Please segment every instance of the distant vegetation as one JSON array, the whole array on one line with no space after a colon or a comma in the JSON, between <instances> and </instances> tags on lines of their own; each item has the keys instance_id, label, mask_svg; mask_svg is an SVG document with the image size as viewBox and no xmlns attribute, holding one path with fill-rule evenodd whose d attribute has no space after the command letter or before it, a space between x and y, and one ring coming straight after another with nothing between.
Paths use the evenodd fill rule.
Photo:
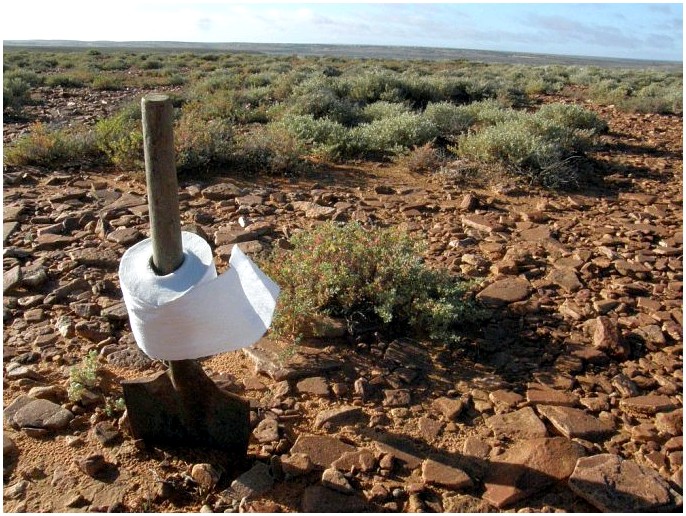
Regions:
<instances>
[{"instance_id":1,"label":"distant vegetation","mask_svg":"<svg viewBox=\"0 0 686 516\"><path fill-rule=\"evenodd\" d=\"M682 72L663 70L629 70L588 66L526 66L467 62L252 55L244 53L136 51L118 50L41 51L5 48L3 99L6 117L30 117L30 109L50 89L89 88L104 91L132 91L120 112L89 127L79 126L62 129L36 124L27 136L6 147L4 164L33 164L55 167L78 160L129 170L141 169L140 95L149 90L171 91L177 108L176 137L178 168L183 172L195 173L231 169L264 174L293 174L309 167L313 159L340 162L351 160L396 160L422 172L439 169L442 161L458 158L497 167L552 188L575 183L578 165L607 125L583 104L585 100L631 112L682 114ZM542 95L554 95L557 103L541 105Z\"/></svg>"}]
</instances>

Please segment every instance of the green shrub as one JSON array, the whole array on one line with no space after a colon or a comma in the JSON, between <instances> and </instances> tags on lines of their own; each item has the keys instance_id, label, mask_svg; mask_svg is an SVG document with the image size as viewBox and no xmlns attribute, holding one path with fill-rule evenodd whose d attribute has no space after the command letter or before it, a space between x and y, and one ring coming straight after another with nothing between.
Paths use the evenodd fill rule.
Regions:
<instances>
[{"instance_id":1,"label":"green shrub","mask_svg":"<svg viewBox=\"0 0 686 516\"><path fill-rule=\"evenodd\" d=\"M386 156L399 154L412 147L422 145L432 140L439 134L437 128L432 122L421 115L407 112L398 115L372 121L372 122L354 127L350 132L347 144L349 153L355 155L381 155Z\"/></svg>"},{"instance_id":2,"label":"green shrub","mask_svg":"<svg viewBox=\"0 0 686 516\"><path fill-rule=\"evenodd\" d=\"M20 110L22 106L26 104L30 99L30 84L26 81L19 77L9 77L5 76L3 79L3 105L5 108L9 107L16 111Z\"/></svg>"},{"instance_id":3,"label":"green shrub","mask_svg":"<svg viewBox=\"0 0 686 516\"><path fill-rule=\"evenodd\" d=\"M141 126L140 107L134 104L122 110L114 116L99 121L95 126L95 136L97 146L111 164L122 170L139 169L143 167L143 138Z\"/></svg>"},{"instance_id":4,"label":"green shrub","mask_svg":"<svg viewBox=\"0 0 686 516\"><path fill-rule=\"evenodd\" d=\"M410 172L423 173L437 172L445 162L445 154L438 150L429 142L421 146L416 147L410 151L398 157L397 162L402 166L406 167Z\"/></svg>"},{"instance_id":5,"label":"green shrub","mask_svg":"<svg viewBox=\"0 0 686 516\"><path fill-rule=\"evenodd\" d=\"M57 74L46 77L45 82L46 85L52 87L75 88L83 87L92 80L90 75L87 76L81 73L79 74L73 73L75 74Z\"/></svg>"},{"instance_id":6,"label":"green shrub","mask_svg":"<svg viewBox=\"0 0 686 516\"><path fill-rule=\"evenodd\" d=\"M333 158L339 157L344 150L345 146L345 141L348 129L338 122L325 118L320 118L316 119L311 115L286 115L282 120L275 124L275 126L280 126L304 145L312 147L313 151L321 154L326 157Z\"/></svg>"},{"instance_id":7,"label":"green shrub","mask_svg":"<svg viewBox=\"0 0 686 516\"><path fill-rule=\"evenodd\" d=\"M484 163L496 163L513 173L525 176L548 187L559 187L576 182L577 178L576 170L572 165L573 160L583 155L592 145L594 136L599 132L606 129L607 125L593 113L578 107L565 105L549 105L533 114L509 110L506 117L495 123L459 137L457 147L452 149L460 156Z\"/></svg>"},{"instance_id":8,"label":"green shrub","mask_svg":"<svg viewBox=\"0 0 686 516\"><path fill-rule=\"evenodd\" d=\"M556 103L543 105L536 114L539 119L548 120L560 126L570 129L591 130L598 134L605 133L608 129L608 124L595 113L575 104L565 104Z\"/></svg>"},{"instance_id":9,"label":"green shrub","mask_svg":"<svg viewBox=\"0 0 686 516\"><path fill-rule=\"evenodd\" d=\"M275 250L268 261L263 265L264 269L281 287L281 293L272 327L278 334L292 336L311 333L314 323L323 315L345 318L350 322L361 317L381 324L396 331L410 329L434 339L456 340L455 330L475 315L474 306L464 300L468 285L443 272L429 269L422 261L423 245L398 227L367 230L357 223L342 225L325 223L310 231L304 231L291 237L292 251Z\"/></svg>"},{"instance_id":10,"label":"green shrub","mask_svg":"<svg viewBox=\"0 0 686 516\"><path fill-rule=\"evenodd\" d=\"M119 90L123 89L123 82L121 77L120 77L101 74L94 77L92 82L92 86L95 90L106 91L110 91Z\"/></svg>"},{"instance_id":11,"label":"green shrub","mask_svg":"<svg viewBox=\"0 0 686 516\"><path fill-rule=\"evenodd\" d=\"M179 171L206 171L214 167L230 162L233 149L233 132L228 120L217 119L206 121L197 115L198 103L190 103L185 105L180 118L174 129L176 153L176 160Z\"/></svg>"},{"instance_id":12,"label":"green shrub","mask_svg":"<svg viewBox=\"0 0 686 516\"><path fill-rule=\"evenodd\" d=\"M239 168L246 172L253 174L282 175L291 175L299 173L307 166L303 158L304 150L301 143L292 135L287 132L284 128L272 125L254 127L250 132L239 135L236 139L233 155L233 163Z\"/></svg>"},{"instance_id":13,"label":"green shrub","mask_svg":"<svg viewBox=\"0 0 686 516\"><path fill-rule=\"evenodd\" d=\"M384 101L377 101L367 105L362 110L361 119L366 122L371 122L382 119L397 117L407 113L411 113L411 109L407 106L401 103Z\"/></svg>"},{"instance_id":14,"label":"green shrub","mask_svg":"<svg viewBox=\"0 0 686 516\"><path fill-rule=\"evenodd\" d=\"M441 136L446 137L456 136L466 131L475 122L476 118L473 112L466 106L460 106L447 102L441 102L437 103L429 103L424 112L424 117L437 127L437 131Z\"/></svg>"},{"instance_id":15,"label":"green shrub","mask_svg":"<svg viewBox=\"0 0 686 516\"><path fill-rule=\"evenodd\" d=\"M67 389L67 393L70 401L74 402L78 402L82 400L85 390L94 388L99 385L99 381L97 373L99 368L97 351L92 350L83 358L82 363L78 366L73 366L70 371L69 385Z\"/></svg>"},{"instance_id":16,"label":"green shrub","mask_svg":"<svg viewBox=\"0 0 686 516\"><path fill-rule=\"evenodd\" d=\"M54 130L40 123L32 126L29 133L5 148L4 157L4 163L8 165L33 165L50 167L63 165L74 162L83 162L96 157L97 153L97 148L90 132L80 131Z\"/></svg>"}]
</instances>

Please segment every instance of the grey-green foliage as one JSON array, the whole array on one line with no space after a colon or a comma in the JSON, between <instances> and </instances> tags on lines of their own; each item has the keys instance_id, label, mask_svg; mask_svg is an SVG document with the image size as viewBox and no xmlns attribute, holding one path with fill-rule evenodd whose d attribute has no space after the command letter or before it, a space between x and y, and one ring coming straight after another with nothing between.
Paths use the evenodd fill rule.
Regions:
<instances>
[{"instance_id":1,"label":"grey-green foliage","mask_svg":"<svg viewBox=\"0 0 686 516\"><path fill-rule=\"evenodd\" d=\"M429 103L424 112L424 117L428 120L435 126L437 131L441 136L448 137L456 136L468 130L474 124L477 119L475 113L467 106L459 106L449 102L445 102Z\"/></svg>"},{"instance_id":2,"label":"grey-green foliage","mask_svg":"<svg viewBox=\"0 0 686 516\"><path fill-rule=\"evenodd\" d=\"M73 366L70 370L69 385L67 391L69 399L73 402L78 402L82 400L84 394L87 389L92 389L98 386L99 382L97 373L99 368L97 351L91 350L83 359L81 365Z\"/></svg>"},{"instance_id":3,"label":"grey-green foliage","mask_svg":"<svg viewBox=\"0 0 686 516\"><path fill-rule=\"evenodd\" d=\"M3 105L5 108L9 107L17 111L30 100L30 84L21 78L19 77L5 77L3 79Z\"/></svg>"},{"instance_id":4,"label":"grey-green foliage","mask_svg":"<svg viewBox=\"0 0 686 516\"><path fill-rule=\"evenodd\" d=\"M549 187L558 187L577 182L577 172L573 164L573 160L583 155L592 145L594 136L606 130L607 125L592 112L575 105L548 105L534 114L510 110L505 118L499 119L489 116L493 123L477 130L461 136L455 149L458 155L480 162L497 163L514 173L527 176L533 180Z\"/></svg>"},{"instance_id":5,"label":"grey-green foliage","mask_svg":"<svg viewBox=\"0 0 686 516\"><path fill-rule=\"evenodd\" d=\"M414 146L422 145L434 139L438 134L437 126L420 114L408 112L403 112L396 115L374 120L369 123L365 123L355 127L349 132L349 152L353 155L389 155L398 154Z\"/></svg>"}]
</instances>

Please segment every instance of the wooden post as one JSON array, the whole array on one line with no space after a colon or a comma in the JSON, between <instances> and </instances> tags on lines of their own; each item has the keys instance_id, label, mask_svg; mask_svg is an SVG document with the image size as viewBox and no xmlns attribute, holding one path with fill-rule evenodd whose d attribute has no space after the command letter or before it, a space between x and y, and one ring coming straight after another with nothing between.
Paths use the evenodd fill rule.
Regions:
<instances>
[{"instance_id":1,"label":"wooden post","mask_svg":"<svg viewBox=\"0 0 686 516\"><path fill-rule=\"evenodd\" d=\"M238 396L220 390L207 375L196 360L168 361L169 369L150 378L121 381L133 436L151 443L170 444L174 446L204 446L220 448L235 454L237 460L245 459L250 435L249 414L249 403ZM166 275L175 271L184 261L178 198L178 185L175 166L173 134L173 110L170 99L166 95L152 94L142 98L142 112L146 175L153 255L151 265L157 274Z\"/></svg>"},{"instance_id":2,"label":"wooden post","mask_svg":"<svg viewBox=\"0 0 686 516\"><path fill-rule=\"evenodd\" d=\"M153 251L153 268L158 275L169 275L183 263L183 253L178 195L178 185L175 164L173 132L173 108L168 95L152 94L141 99L145 159L145 165L151 236Z\"/></svg>"},{"instance_id":3,"label":"wooden post","mask_svg":"<svg viewBox=\"0 0 686 516\"><path fill-rule=\"evenodd\" d=\"M184 259L183 252L178 195L178 184L175 163L173 132L173 108L170 98L163 94L150 94L141 99L145 166L151 238L153 250L152 263L153 270L160 275L170 274L182 264ZM186 361L169 361L170 376L175 389L181 389L184 382L178 378L192 365L181 363Z\"/></svg>"}]
</instances>

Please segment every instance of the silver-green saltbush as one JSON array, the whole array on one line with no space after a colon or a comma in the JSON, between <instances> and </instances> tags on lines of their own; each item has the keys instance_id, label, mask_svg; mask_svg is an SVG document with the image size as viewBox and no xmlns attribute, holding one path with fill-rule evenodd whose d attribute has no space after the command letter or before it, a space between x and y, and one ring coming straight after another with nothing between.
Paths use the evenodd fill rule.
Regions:
<instances>
[{"instance_id":1,"label":"silver-green saltbush","mask_svg":"<svg viewBox=\"0 0 686 516\"><path fill-rule=\"evenodd\" d=\"M439 135L446 137L456 136L466 131L473 125L476 120L476 116L468 106L458 106L449 102L428 103L423 114L424 118L434 125Z\"/></svg>"}]
</instances>

